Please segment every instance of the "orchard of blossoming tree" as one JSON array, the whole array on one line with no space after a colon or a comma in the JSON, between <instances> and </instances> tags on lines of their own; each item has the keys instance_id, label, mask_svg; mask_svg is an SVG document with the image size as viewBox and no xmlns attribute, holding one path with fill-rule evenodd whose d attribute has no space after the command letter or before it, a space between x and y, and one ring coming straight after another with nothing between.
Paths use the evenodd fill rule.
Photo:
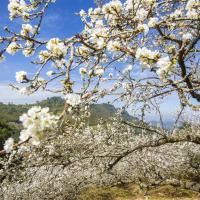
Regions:
<instances>
[{"instance_id":1,"label":"orchard of blossoming tree","mask_svg":"<svg viewBox=\"0 0 200 200\"><path fill-rule=\"evenodd\" d=\"M43 21L48 8L53 6L60 0L9 0L8 5L9 16L12 21L21 19L21 30L17 32L11 27L4 27L4 34L0 39L0 61L4 62L8 54L13 56L20 51L37 69L32 77L28 71L16 71L16 84L9 84L14 89L23 94L30 95L40 90L48 91L61 94L66 98L62 113L58 116L52 115L48 108L34 107L20 117L23 127L18 140L10 138L4 143L4 149L0 152L2 156L1 179L2 185L0 193L4 199L14 199L18 198L27 199L71 199L75 198L79 190L90 184L103 185L113 185L125 182L136 182L143 186L159 185L172 179L178 181L179 186L186 186L183 180L192 181L195 190L200 192L200 186L195 183L200 181L200 120L199 116L200 106L200 59L199 55L200 23L200 2L195 0L124 0L96 1L96 7L85 10L80 10L79 15L84 27L80 33L64 38L55 37L44 41L39 37L43 26ZM106 99L119 107L115 117L108 122L102 119L97 126L91 127L84 121L90 114L89 105ZM178 96L176 104L180 105L171 130L165 130L159 105L173 95ZM151 126L145 120L145 115L154 111L160 119L160 127ZM133 115L137 115L137 120L126 120L120 116L126 110L131 111ZM65 117L70 114L74 121L69 123ZM179 120L185 121L185 126L178 127ZM56 88L52 86L52 82L60 86ZM48 65L53 66L49 72ZM17 192L14 188L20 188Z\"/></svg>"}]
</instances>

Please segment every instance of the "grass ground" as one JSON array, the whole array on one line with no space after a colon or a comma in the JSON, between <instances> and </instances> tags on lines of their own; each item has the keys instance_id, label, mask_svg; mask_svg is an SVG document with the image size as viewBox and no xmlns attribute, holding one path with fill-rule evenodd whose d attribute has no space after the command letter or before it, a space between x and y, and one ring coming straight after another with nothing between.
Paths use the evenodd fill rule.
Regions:
<instances>
[{"instance_id":1,"label":"grass ground","mask_svg":"<svg viewBox=\"0 0 200 200\"><path fill-rule=\"evenodd\" d=\"M200 193L189 190L178 188L176 188L172 186L166 185L168 186L163 186L153 189L149 190L146 195L140 189L137 185L133 184L127 184L129 185L122 186L108 187L104 188L92 187L86 189L82 191L78 197L78 200L200 200Z\"/></svg>"}]
</instances>

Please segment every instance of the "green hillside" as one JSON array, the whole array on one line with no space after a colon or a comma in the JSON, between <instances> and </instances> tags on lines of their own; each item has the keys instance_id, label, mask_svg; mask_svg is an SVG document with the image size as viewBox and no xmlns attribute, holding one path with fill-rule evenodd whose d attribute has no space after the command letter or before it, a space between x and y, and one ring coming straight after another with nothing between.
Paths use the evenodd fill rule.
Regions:
<instances>
[{"instance_id":1,"label":"green hillside","mask_svg":"<svg viewBox=\"0 0 200 200\"><path fill-rule=\"evenodd\" d=\"M31 107L35 105L39 105L42 107L49 107L51 112L55 113L56 114L62 111L64 103L64 101L62 98L58 97L54 97L43 100L34 104L17 105L9 103L10 104L6 104L0 103L0 119L5 121L6 122L14 122L19 123L19 116L26 112Z\"/></svg>"},{"instance_id":2,"label":"green hillside","mask_svg":"<svg viewBox=\"0 0 200 200\"><path fill-rule=\"evenodd\" d=\"M105 120L111 117L114 117L117 111L117 110L114 106L109 104L104 103L102 104L92 104L90 107L91 116L89 120L90 124L90 125L94 125L98 122L96 121L101 118ZM122 115L123 119L128 120L130 121L135 119L134 117L130 115L126 112L125 111Z\"/></svg>"},{"instance_id":3,"label":"green hillside","mask_svg":"<svg viewBox=\"0 0 200 200\"><path fill-rule=\"evenodd\" d=\"M38 105L42 107L49 107L51 112L55 114L60 114L63 110L64 104L64 100L60 97L52 97L41 101L34 104L17 105L13 104L6 104L0 103L0 147L2 150L2 145L7 138L11 136L17 137L22 127L19 121L19 116L20 116L24 113L31 107L35 105ZM104 104L92 104L90 107L91 116L89 117L88 121L90 125L96 125L99 119L103 118L101 119L107 120L111 117L114 116L117 111L117 110L113 105L102 103ZM135 119L126 112L125 111L122 115L124 119L129 120L133 120Z\"/></svg>"},{"instance_id":4,"label":"green hillside","mask_svg":"<svg viewBox=\"0 0 200 200\"><path fill-rule=\"evenodd\" d=\"M42 107L49 107L51 112L55 114L60 114L63 110L64 104L64 100L60 97L51 97L53 98L48 98L44 100L37 102L34 104L19 105L11 104L6 104L0 103L0 119L1 119L7 122L14 122L18 123L19 121L19 116L23 114L25 112L31 107L35 105L38 105ZM95 123L97 120L101 118L106 119L111 117L114 116L117 111L117 110L114 106L109 104L104 103L102 104L93 104L90 106L91 118L92 123ZM126 112L125 111L122 115L124 119L129 120L135 119L131 116Z\"/></svg>"},{"instance_id":5,"label":"green hillside","mask_svg":"<svg viewBox=\"0 0 200 200\"><path fill-rule=\"evenodd\" d=\"M11 136L15 136L20 129L18 126L11 123L6 122L1 119L0 120L0 148L2 149L4 142L7 138Z\"/></svg>"}]
</instances>

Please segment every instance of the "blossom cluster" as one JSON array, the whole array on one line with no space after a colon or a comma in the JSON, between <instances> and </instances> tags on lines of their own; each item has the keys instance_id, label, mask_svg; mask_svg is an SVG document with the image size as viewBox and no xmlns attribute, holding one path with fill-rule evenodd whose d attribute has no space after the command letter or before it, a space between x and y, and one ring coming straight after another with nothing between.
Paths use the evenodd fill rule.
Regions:
<instances>
[{"instance_id":1,"label":"blossom cluster","mask_svg":"<svg viewBox=\"0 0 200 200\"><path fill-rule=\"evenodd\" d=\"M20 142L24 142L28 141L33 145L39 145L41 140L46 137L44 135L49 133L47 132L55 129L57 125L58 117L49 113L49 108L42 108L39 106L35 106L28 110L29 111L21 116L20 115L20 120L22 123L24 129L20 132L20 137L19 135ZM14 142L14 138L10 138L5 142L4 146L4 150L8 153L10 153L13 148Z\"/></svg>"},{"instance_id":2,"label":"blossom cluster","mask_svg":"<svg viewBox=\"0 0 200 200\"><path fill-rule=\"evenodd\" d=\"M39 6L40 5L39 2L35 1L29 0L31 2L29 3L28 3L24 0L9 0L8 9L10 15L10 19L12 20L17 17L22 17L24 21L28 21L30 17L31 12L37 9ZM57 0L50 0L50 2L54 3Z\"/></svg>"},{"instance_id":3,"label":"blossom cluster","mask_svg":"<svg viewBox=\"0 0 200 200\"><path fill-rule=\"evenodd\" d=\"M6 153L10 153L13 149L14 143L14 139L12 138L8 138L5 142L4 147L4 151L5 149Z\"/></svg>"},{"instance_id":4,"label":"blossom cluster","mask_svg":"<svg viewBox=\"0 0 200 200\"><path fill-rule=\"evenodd\" d=\"M172 72L174 68L175 64L170 60L169 56L161 56L161 54L157 51L152 51L148 49L145 47L141 48L138 48L136 52L136 58L141 62L143 67L147 68L151 68L155 66L157 69L157 71L156 71L158 75L161 80L165 80L166 79L166 75L168 75L168 73Z\"/></svg>"},{"instance_id":5,"label":"blossom cluster","mask_svg":"<svg viewBox=\"0 0 200 200\"><path fill-rule=\"evenodd\" d=\"M172 62L168 56L164 56L166 57L162 57L158 59L157 65L158 69L157 72L158 76L162 79L160 80L165 80L166 76L167 75L174 70L175 65L176 64Z\"/></svg>"},{"instance_id":6,"label":"blossom cluster","mask_svg":"<svg viewBox=\"0 0 200 200\"><path fill-rule=\"evenodd\" d=\"M65 95L65 99L67 104L73 107L77 106L81 104L81 96L77 94L71 94L73 93Z\"/></svg>"},{"instance_id":7,"label":"blossom cluster","mask_svg":"<svg viewBox=\"0 0 200 200\"><path fill-rule=\"evenodd\" d=\"M6 50L8 54L14 55L15 53L19 51L22 47L21 45L16 43L17 42L13 42L10 44L9 45Z\"/></svg>"},{"instance_id":8,"label":"blossom cluster","mask_svg":"<svg viewBox=\"0 0 200 200\"><path fill-rule=\"evenodd\" d=\"M16 76L14 77L16 77L16 81L20 83L24 82L23 81L27 80L27 72L23 71L18 71L20 72L16 72Z\"/></svg>"},{"instance_id":9,"label":"blossom cluster","mask_svg":"<svg viewBox=\"0 0 200 200\"><path fill-rule=\"evenodd\" d=\"M198 19L199 12L198 11L200 7L200 2L197 0L188 0L186 7L187 12L186 14L188 18L194 19Z\"/></svg>"},{"instance_id":10,"label":"blossom cluster","mask_svg":"<svg viewBox=\"0 0 200 200\"><path fill-rule=\"evenodd\" d=\"M47 44L47 46L46 46L48 50L52 53L52 55L56 57L65 56L67 52L67 48L64 43L57 38L52 38Z\"/></svg>"},{"instance_id":11,"label":"blossom cluster","mask_svg":"<svg viewBox=\"0 0 200 200\"><path fill-rule=\"evenodd\" d=\"M142 65L143 66L149 68L154 64L155 64L160 57L160 53L157 51L152 51L148 49L145 47L141 48L138 48L136 52L135 57L141 61Z\"/></svg>"},{"instance_id":12,"label":"blossom cluster","mask_svg":"<svg viewBox=\"0 0 200 200\"><path fill-rule=\"evenodd\" d=\"M29 10L30 12L30 7L28 7L28 6L24 0L10 0L8 5L8 9L10 13L10 19L12 19L18 16L23 16L24 19L27 19L29 15L28 12Z\"/></svg>"},{"instance_id":13,"label":"blossom cluster","mask_svg":"<svg viewBox=\"0 0 200 200\"><path fill-rule=\"evenodd\" d=\"M35 145L39 144L40 140L45 136L45 131L49 130L53 130L56 126L56 125L58 118L59 117L49 114L49 108L42 108L39 106L35 106L28 110L27 114L23 114L20 118L20 120L22 123L24 128L25 128L20 134L20 140L23 141L27 140L30 136L31 138L31 143Z\"/></svg>"},{"instance_id":14,"label":"blossom cluster","mask_svg":"<svg viewBox=\"0 0 200 200\"><path fill-rule=\"evenodd\" d=\"M22 26L21 35L26 36L30 34L30 33L33 34L34 34L35 30L32 26L33 25L27 24L23 24Z\"/></svg>"}]
</instances>

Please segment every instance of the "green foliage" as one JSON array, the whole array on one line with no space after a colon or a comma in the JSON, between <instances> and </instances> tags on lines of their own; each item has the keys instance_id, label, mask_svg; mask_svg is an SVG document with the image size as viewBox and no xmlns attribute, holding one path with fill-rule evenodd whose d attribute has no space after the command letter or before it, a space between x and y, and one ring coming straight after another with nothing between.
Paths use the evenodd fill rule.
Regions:
<instances>
[{"instance_id":1,"label":"green foliage","mask_svg":"<svg viewBox=\"0 0 200 200\"><path fill-rule=\"evenodd\" d=\"M27 111L27 109L31 106L29 105L20 105L10 104L6 104L0 103L0 119L5 121L6 122L14 122L18 123L19 121L19 116L23 113Z\"/></svg>"},{"instance_id":2,"label":"green foliage","mask_svg":"<svg viewBox=\"0 0 200 200\"><path fill-rule=\"evenodd\" d=\"M101 119L107 121L112 117L114 117L117 111L117 110L114 106L109 104L104 103L102 104L92 104L90 107L91 116L90 116L89 120L89 124L92 125L96 125L98 120ZM126 112L123 112L122 114L122 118L125 120L131 121L135 119L137 119L131 116Z\"/></svg>"},{"instance_id":3,"label":"green foliage","mask_svg":"<svg viewBox=\"0 0 200 200\"><path fill-rule=\"evenodd\" d=\"M42 107L49 107L51 112L55 113L53 114L58 114L62 112L64 107L64 100L60 97L53 97L49 98L45 99L47 100L43 100L39 102L36 102L36 105L38 105Z\"/></svg>"},{"instance_id":4,"label":"green foliage","mask_svg":"<svg viewBox=\"0 0 200 200\"><path fill-rule=\"evenodd\" d=\"M17 133L17 132L19 129L20 128L16 126L2 120L0 120L0 149L4 148L3 147L4 141L8 138L12 136L14 137Z\"/></svg>"}]
</instances>

